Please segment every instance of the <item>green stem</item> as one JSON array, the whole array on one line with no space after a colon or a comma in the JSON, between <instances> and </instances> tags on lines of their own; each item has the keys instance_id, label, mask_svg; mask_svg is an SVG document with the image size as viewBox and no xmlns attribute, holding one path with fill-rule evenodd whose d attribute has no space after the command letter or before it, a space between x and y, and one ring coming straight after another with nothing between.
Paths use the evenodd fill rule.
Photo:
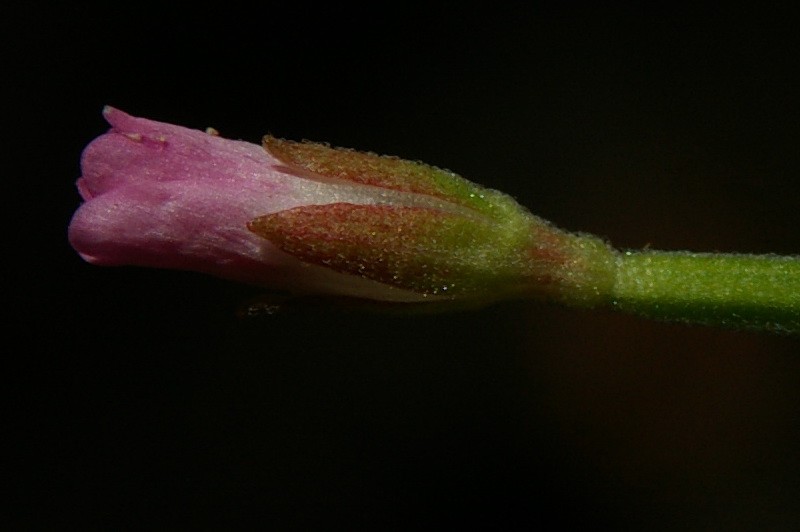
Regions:
<instances>
[{"instance_id":1,"label":"green stem","mask_svg":"<svg viewBox=\"0 0 800 532\"><path fill-rule=\"evenodd\" d=\"M800 334L800 257L784 257L780 256L649 251L630 251L619 254L616 282L612 291L612 304L620 310L657 319L707 325L777 332L787 334Z\"/></svg>"}]
</instances>

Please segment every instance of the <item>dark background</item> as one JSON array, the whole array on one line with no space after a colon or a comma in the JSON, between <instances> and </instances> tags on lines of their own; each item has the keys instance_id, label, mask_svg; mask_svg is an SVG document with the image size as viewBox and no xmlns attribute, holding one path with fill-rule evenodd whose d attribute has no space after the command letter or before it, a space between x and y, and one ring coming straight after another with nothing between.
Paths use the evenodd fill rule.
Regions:
<instances>
[{"instance_id":1,"label":"dark background","mask_svg":"<svg viewBox=\"0 0 800 532\"><path fill-rule=\"evenodd\" d=\"M564 227L601 234L620 247L797 254L800 250L798 19L791 11L543 9L369 7L278 7L267 2L254 11L224 4L169 13L164 5L90 10L78 7L6 9L3 82L7 291L9 440L18 442L5 483L13 527L226 526L246 523L275 529L402 528L414 524L451 530L471 525L483 528L685 530L791 530L800 526L800 348L798 339L654 323L627 316L516 302L452 316L403 317L302 309L253 319L236 318L236 307L259 290L190 273L89 266L68 247L65 228L80 200L74 188L81 148L107 128L99 113L107 103L139 116L200 128L213 125L225 136L257 142L265 132L421 159L513 195L532 211Z\"/></svg>"}]
</instances>

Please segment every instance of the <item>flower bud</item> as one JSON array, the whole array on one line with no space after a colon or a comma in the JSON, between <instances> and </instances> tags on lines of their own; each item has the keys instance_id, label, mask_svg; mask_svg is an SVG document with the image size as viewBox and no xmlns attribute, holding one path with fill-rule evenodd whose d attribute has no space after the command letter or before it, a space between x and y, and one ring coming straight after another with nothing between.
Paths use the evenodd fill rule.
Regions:
<instances>
[{"instance_id":1,"label":"flower bud","mask_svg":"<svg viewBox=\"0 0 800 532\"><path fill-rule=\"evenodd\" d=\"M189 129L133 117L109 107L103 112L113 129L90 144L84 152L78 188L85 202L74 215L69 231L70 242L86 261L104 265L135 265L193 270L300 295L340 296L396 303L463 302L471 305L511 298L553 299L577 305L592 305L606 300L614 281L615 253L596 237L566 233L528 212L507 195L481 187L453 173L421 163L313 143L284 141L268 135L260 146Z\"/></svg>"}]
</instances>

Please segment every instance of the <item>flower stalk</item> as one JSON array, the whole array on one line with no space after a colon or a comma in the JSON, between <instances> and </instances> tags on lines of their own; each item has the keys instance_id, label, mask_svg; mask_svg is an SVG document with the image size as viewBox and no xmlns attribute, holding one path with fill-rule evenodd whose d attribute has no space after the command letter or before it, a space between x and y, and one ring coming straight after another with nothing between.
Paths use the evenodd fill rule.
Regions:
<instances>
[{"instance_id":1,"label":"flower stalk","mask_svg":"<svg viewBox=\"0 0 800 532\"><path fill-rule=\"evenodd\" d=\"M765 255L647 251L626 251L618 255L616 281L613 287L611 304L616 309L656 319L741 329L760 330L788 334L800 334L800 258Z\"/></svg>"}]
</instances>

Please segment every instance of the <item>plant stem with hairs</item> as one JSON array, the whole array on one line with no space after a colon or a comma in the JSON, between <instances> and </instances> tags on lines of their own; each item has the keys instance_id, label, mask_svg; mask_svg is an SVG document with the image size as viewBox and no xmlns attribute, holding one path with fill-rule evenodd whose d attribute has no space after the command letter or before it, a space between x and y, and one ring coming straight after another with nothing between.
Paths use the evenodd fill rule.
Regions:
<instances>
[{"instance_id":1,"label":"plant stem with hairs","mask_svg":"<svg viewBox=\"0 0 800 532\"><path fill-rule=\"evenodd\" d=\"M792 334L800 334L800 258L786 256L648 251L620 252L617 264L616 281L612 290L612 305L619 310L663 320Z\"/></svg>"}]
</instances>

